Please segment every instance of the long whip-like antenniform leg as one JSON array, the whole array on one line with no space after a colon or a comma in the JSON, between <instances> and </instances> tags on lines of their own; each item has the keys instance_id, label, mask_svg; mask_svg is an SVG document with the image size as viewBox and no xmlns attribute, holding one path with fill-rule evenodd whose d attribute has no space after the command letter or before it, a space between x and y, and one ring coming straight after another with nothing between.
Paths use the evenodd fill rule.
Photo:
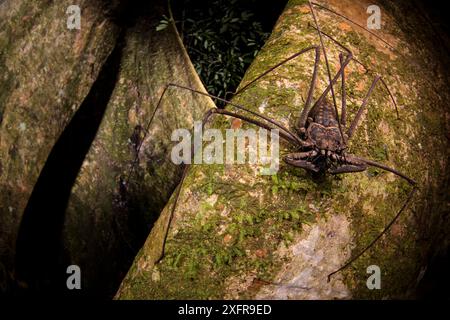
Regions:
<instances>
[{"instance_id":1,"label":"long whip-like antenniform leg","mask_svg":"<svg viewBox=\"0 0 450 320\"><path fill-rule=\"evenodd\" d=\"M186 177L190 164L186 164L183 170L182 177L176 191L174 201L170 210L169 216L165 225L163 242L162 243L161 254L158 261L164 257L164 250L171 223L173 218L180 194L181 189L184 181ZM225 110L215 108L217 109L211 109L205 113L205 115L202 121L202 129L213 114L220 114L229 116L243 120L268 130L272 130L277 129L271 126L261 122L239 114ZM288 135L280 131L280 136L282 137L292 144L297 145L296 141L291 139ZM191 155L194 155L194 144L191 147Z\"/></svg>"},{"instance_id":2,"label":"long whip-like antenniform leg","mask_svg":"<svg viewBox=\"0 0 450 320\"><path fill-rule=\"evenodd\" d=\"M344 72L345 68L353 58L351 52L346 58L343 64L338 71L331 82L333 85L337 82L339 78L342 74ZM313 109L322 102L330 90L331 89L331 85L329 83L327 87L322 94L317 100L313 106Z\"/></svg>"},{"instance_id":3,"label":"long whip-like antenniform leg","mask_svg":"<svg viewBox=\"0 0 450 320\"><path fill-rule=\"evenodd\" d=\"M334 42L336 44L343 49L349 54L351 54L352 60L359 64L360 65L366 70L366 74L367 73L372 71L367 66L357 59L352 55L350 50L338 41L328 34L324 32L321 30L322 35L324 35ZM391 91L382 77L381 79L380 77L380 81L383 85L387 91L395 107L397 115L397 118L399 118L399 115L396 101ZM317 30L318 29L313 26L312 27Z\"/></svg>"},{"instance_id":4,"label":"long whip-like antenniform leg","mask_svg":"<svg viewBox=\"0 0 450 320\"><path fill-rule=\"evenodd\" d=\"M362 25L356 22L337 12L320 4L313 2L311 2L312 4L316 6L332 13L342 18L355 25L356 25L372 35L385 44L391 49L394 51L396 51L396 49L390 44L386 41L380 37L375 33L369 30Z\"/></svg>"},{"instance_id":5,"label":"long whip-like antenniform leg","mask_svg":"<svg viewBox=\"0 0 450 320\"><path fill-rule=\"evenodd\" d=\"M320 31L320 33L328 38L333 42L344 50L350 55L351 59L360 65L365 69L367 73L371 71L367 66L353 56L353 55L349 49L337 40L332 37L332 36L313 26L310 26L313 28L318 31ZM396 110L398 120L400 118L399 115L397 104L393 95L391 91L386 83L382 77L379 80L383 85L387 91ZM317 5L323 8L325 8L313 2L312 3L312 4ZM327 9L328 10L333 13L337 14L337 13L331 10ZM317 100L320 101L322 97ZM325 92L328 93L328 90ZM349 20L348 18L345 19Z\"/></svg>"},{"instance_id":6,"label":"long whip-like antenniform leg","mask_svg":"<svg viewBox=\"0 0 450 320\"><path fill-rule=\"evenodd\" d=\"M344 45L327 33L322 30L320 30L321 34L325 36L331 40L334 43L344 50L347 54L352 56L352 60L363 67L366 71L366 74L369 70L362 62L355 58L349 49ZM309 26L318 31L318 29L314 26L309 24Z\"/></svg>"},{"instance_id":7,"label":"long whip-like antenniform leg","mask_svg":"<svg viewBox=\"0 0 450 320\"><path fill-rule=\"evenodd\" d=\"M169 88L178 88L215 99L223 102L237 109L242 111L247 112L255 116L263 119L277 127L281 129L280 136L284 137L289 136L288 140L291 142L301 146L303 142L298 136L284 126L278 122L256 112L250 110L240 105L213 95L181 85L170 83L164 88L163 92L160 97L147 125L145 129L144 137L141 140L137 148L136 155L129 173L126 180L126 185L130 179L138 160L140 150L151 125L156 114L160 107L164 97L167 92Z\"/></svg>"},{"instance_id":8,"label":"long whip-like antenniform leg","mask_svg":"<svg viewBox=\"0 0 450 320\"><path fill-rule=\"evenodd\" d=\"M228 105L233 107L241 111L246 112L262 119L271 124L271 125L246 116L228 111L223 109L213 108L206 112L202 122L202 126L203 128L213 114L221 114L231 116L253 124L268 130L280 129L279 134L283 139L297 147L304 145L304 142L298 138L295 134L290 131L281 124L265 116L252 111L242 106L210 94L187 87L171 83L164 88L164 89L153 112L151 117L146 127L144 137L141 141L137 149L137 154L127 179L126 182L128 183L138 159L139 153L146 135L147 135L156 113L162 104L162 101L169 88L177 88L189 91L193 93L209 97L224 102ZM164 256L164 250L165 244L176 207L180 194L181 188L186 177L190 164L185 164L180 182L175 192L174 201L164 228L164 234L159 260ZM195 152L193 144L191 147L191 156Z\"/></svg>"},{"instance_id":9,"label":"long whip-like antenniform leg","mask_svg":"<svg viewBox=\"0 0 450 320\"><path fill-rule=\"evenodd\" d=\"M405 209L408 205L416 191L417 191L416 182L402 173L385 165L378 163L374 161L350 155L346 157L346 160L350 162L361 163L379 168L390 172L406 180L413 188L410 192L405 202L396 215L378 236L367 246L359 253L338 269L334 271L328 275L328 282L330 281L332 276L348 267L374 245L391 227L398 219L401 214Z\"/></svg>"},{"instance_id":10,"label":"long whip-like antenniform leg","mask_svg":"<svg viewBox=\"0 0 450 320\"><path fill-rule=\"evenodd\" d=\"M249 123L251 123L265 129L269 130L273 130L277 128L275 128L262 122L256 120L243 115L242 115L222 109L213 109L213 113L221 114L226 115L243 120ZM286 141L298 147L299 146L296 140L292 139L290 136L285 133L281 131L279 133L280 137L284 138Z\"/></svg>"},{"instance_id":11,"label":"long whip-like antenniform leg","mask_svg":"<svg viewBox=\"0 0 450 320\"><path fill-rule=\"evenodd\" d=\"M293 132L280 123L263 115L253 111L243 106L221 98L204 92L193 89L188 87L175 84L172 83L167 86L175 87L186 90L218 100L225 103L230 106L242 111L249 113L262 119L274 125L283 131L290 136L292 140L296 140L298 144L302 145L303 143Z\"/></svg>"},{"instance_id":12,"label":"long whip-like antenniform leg","mask_svg":"<svg viewBox=\"0 0 450 320\"><path fill-rule=\"evenodd\" d=\"M307 97L304 108L295 126L297 130L305 127L308 114L311 108L311 104L313 97L314 90L316 86L317 78L318 68L320 61L320 46L312 46L304 49L292 55L269 69L263 73L259 75L248 83L242 88L235 92L234 96L238 94L245 90L251 85L260 79L284 64L309 51L315 49L315 60L312 77Z\"/></svg>"},{"instance_id":13,"label":"long whip-like antenniform leg","mask_svg":"<svg viewBox=\"0 0 450 320\"><path fill-rule=\"evenodd\" d=\"M314 49L317 50L318 46L310 46L294 54L278 63L263 73L259 75L248 83L243 87L234 93L234 96L237 95L245 90L251 85L260 79L276 69L286 63L296 58L301 55Z\"/></svg>"},{"instance_id":14,"label":"long whip-like antenniform leg","mask_svg":"<svg viewBox=\"0 0 450 320\"><path fill-rule=\"evenodd\" d=\"M164 228L164 233L163 242L162 242L160 255L157 261L160 261L164 257L165 249L165 245L174 214L178 201L180 195L181 189L187 174L190 164L185 164L183 170L181 179L176 189L175 197L166 224ZM213 114L213 109L211 109L206 112L202 121L202 130L204 127L207 122ZM193 143L191 146L191 154L193 157L195 151Z\"/></svg>"}]
</instances>

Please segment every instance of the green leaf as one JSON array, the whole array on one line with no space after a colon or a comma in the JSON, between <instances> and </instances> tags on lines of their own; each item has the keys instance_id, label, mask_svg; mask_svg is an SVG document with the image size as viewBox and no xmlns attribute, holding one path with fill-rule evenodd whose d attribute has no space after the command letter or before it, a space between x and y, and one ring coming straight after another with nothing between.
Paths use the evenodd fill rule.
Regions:
<instances>
[{"instance_id":1,"label":"green leaf","mask_svg":"<svg viewBox=\"0 0 450 320\"><path fill-rule=\"evenodd\" d=\"M156 27L156 31L161 31L167 28L168 24L168 23L163 21Z\"/></svg>"}]
</instances>

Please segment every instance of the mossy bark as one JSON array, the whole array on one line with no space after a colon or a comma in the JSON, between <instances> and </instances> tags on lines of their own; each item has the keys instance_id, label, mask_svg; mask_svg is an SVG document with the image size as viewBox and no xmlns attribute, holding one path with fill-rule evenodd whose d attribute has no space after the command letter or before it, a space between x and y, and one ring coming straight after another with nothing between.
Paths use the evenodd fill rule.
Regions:
<instances>
[{"instance_id":1,"label":"mossy bark","mask_svg":"<svg viewBox=\"0 0 450 320\"><path fill-rule=\"evenodd\" d=\"M133 259L145 240L153 224L179 181L182 168L172 163L170 151L173 144L171 137L172 131L177 128L192 129L194 119L202 118L206 110L215 106L210 98L185 91L170 89L165 94L158 112L149 126L149 121L167 84L174 82L200 90L205 90L193 67L174 26L170 25L163 31L155 31L164 11L166 1L162 1L163 6L153 8L153 13L138 20L135 25L127 31L117 83L95 140L88 154L73 188L67 211L64 240L71 263L79 265L84 272L83 277L86 289L92 293L102 289L111 296L125 275Z\"/></svg>"},{"instance_id":2,"label":"mossy bark","mask_svg":"<svg viewBox=\"0 0 450 320\"><path fill-rule=\"evenodd\" d=\"M52 147L87 94L101 67L114 46L117 28L113 23L109 22L97 2L83 1L78 2L83 12L82 30L68 30L66 10L73 3L69 1L24 1L5 1L0 8L0 171L0 289L7 289L13 279L13 262L15 251L15 243L21 217L30 195Z\"/></svg>"},{"instance_id":3,"label":"mossy bark","mask_svg":"<svg viewBox=\"0 0 450 320\"><path fill-rule=\"evenodd\" d=\"M327 275L341 266L379 234L403 204L411 188L405 181L388 172L373 170L317 180L306 173L281 163L279 172L272 177L259 175L258 165L193 165L183 185L165 246L165 256L158 260L174 196L164 209L116 295L116 299L182 299L241 298L294 299L405 298L411 295L425 265L430 246L429 233L433 230L445 231L442 226L445 198L445 176L448 172L446 128L448 93L444 67L419 37L413 43L392 11L381 6L383 26L378 34L394 46L395 50L390 49L374 37L329 12L315 8L322 29L348 47L357 59L369 67L370 73L352 62L347 69L348 111L352 120L375 75L381 74L393 93L399 106L399 120L386 91L379 86L373 93L365 118L351 142L349 152L381 162L399 170L418 182L419 190L400 219L380 241L347 269L336 275L327 284ZM296 59L268 75L234 98L237 102L292 127L302 108L311 77L314 58L312 52ZM313 23L309 8L305 1L291 0L277 22L271 36L250 67L242 81L241 87L278 62L298 51L319 42L317 34L309 25ZM341 1L329 0L322 3L364 25L367 18L366 9L372 2L351 0ZM376 264L381 268L382 290L368 290L366 268ZM332 72L336 72L339 65L338 48L326 39L326 46ZM216 116L211 127L223 129L239 126L239 122ZM326 70L322 59L315 99L327 85ZM425 34L430 31L417 19L418 31ZM294 150L286 144L281 144L281 154ZM242 128L252 128L249 124L241 123Z\"/></svg>"},{"instance_id":4,"label":"mossy bark","mask_svg":"<svg viewBox=\"0 0 450 320\"><path fill-rule=\"evenodd\" d=\"M58 272L64 273L69 264L79 265L82 272L82 294L108 296L113 294L148 233L149 229L169 197L179 178L181 168L170 162L171 133L174 128L192 128L193 119L201 118L205 110L215 106L209 98L169 89L147 133L147 125L165 86L172 81L200 90L204 89L173 26L158 32L156 27L166 10L166 1L153 1L131 15L123 8L132 5L125 2L83 1L77 3L81 10L81 30L68 30L66 9L74 3L67 1L25 1L8 1L0 8L0 73L0 289L0 293L9 292L14 287L26 288L32 285L15 280L14 259L19 228L23 231L23 214L24 209L43 218L28 219L28 229L43 228L30 231L34 236L23 235L27 249L25 260L29 269L36 269L35 276L42 268L54 272L46 266L57 262ZM79 109L99 108L97 102L106 99L107 104L98 129L74 185L53 185L43 184L40 191L36 193L36 182L45 179L42 173L49 164L56 147L68 133L68 128L78 121L78 128L92 123L91 119L82 119ZM64 163L75 163L59 152L62 164L52 163L56 168L52 174L64 176L76 168L64 168ZM46 253L44 237L54 233L59 252ZM118 77L110 97L96 97L105 95L103 82L110 82L114 77ZM52 196L49 192L60 188L68 189L69 200L53 199L60 196L59 192ZM80 138L70 136L64 147L69 151ZM112 53L121 58L116 66L107 65ZM33 191L39 204L30 210L30 196ZM58 278L58 287L65 289L65 280ZM62 207L55 207L53 203L62 201ZM63 221L63 225L54 224L54 220ZM62 241L57 237L62 231ZM38 225L30 222L38 219Z\"/></svg>"}]
</instances>

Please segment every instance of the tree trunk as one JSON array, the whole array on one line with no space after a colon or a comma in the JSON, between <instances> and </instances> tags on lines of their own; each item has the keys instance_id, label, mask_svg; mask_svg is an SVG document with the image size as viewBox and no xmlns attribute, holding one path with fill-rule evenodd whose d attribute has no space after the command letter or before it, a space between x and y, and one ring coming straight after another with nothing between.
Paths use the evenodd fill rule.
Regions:
<instances>
[{"instance_id":1,"label":"tree trunk","mask_svg":"<svg viewBox=\"0 0 450 320\"><path fill-rule=\"evenodd\" d=\"M448 221L444 220L446 180L448 169L446 126L448 119L448 81L442 61L429 46L432 33L416 13L406 22L397 16L400 6L380 3L382 14L382 29L375 32L392 45L394 50L364 30L325 10L315 7L320 27L351 50L356 58L370 69L368 73L353 61L346 70L349 120L353 119L376 74L382 75L399 105L399 120L386 90L379 86L374 91L363 121L350 143L350 153L381 162L402 172L417 182L419 189L401 217L378 242L350 266L327 281L327 275L337 269L367 246L394 217L408 196L411 186L399 177L378 169L320 179L280 162L280 171L271 177L258 174L258 165L193 165L183 185L168 235L163 259L159 260L174 195L165 207L117 293L116 299L200 299L223 298L301 299L396 298L411 297L424 270L433 241L448 230ZM232 100L291 127L301 112L308 91L314 60L313 51L295 59L266 76ZM305 1L291 0L280 17L269 39L252 64L241 83L241 87L272 66L303 48L320 44L309 8ZM375 1L329 0L321 3L365 26L367 18L366 8ZM366 283L368 277L367 268L372 265L380 266L381 274L381 290L369 290ZM248 124L216 116L210 127L224 130L231 127L255 128ZM339 68L338 46L324 38L332 74ZM315 96L316 100L328 83L323 56ZM280 154L296 151L282 142ZM341 101L340 85L336 85L337 101Z\"/></svg>"},{"instance_id":2,"label":"tree trunk","mask_svg":"<svg viewBox=\"0 0 450 320\"><path fill-rule=\"evenodd\" d=\"M148 129L148 124L167 83L176 82L201 90L205 90L190 61L174 26L170 25L164 31L156 31L156 27L165 11L166 2L162 1L160 6L153 7L150 14L137 18L137 23L126 31L120 70L116 84L97 135L84 162L71 193L66 214L64 241L71 256L70 262L82 267L87 288L94 292L101 289L103 294L112 295L125 275L136 254L144 242L151 228L179 181L182 168L172 163L170 156L172 130L179 128L193 128L193 119L201 118L205 111L215 105L209 98L171 89L165 95L159 110Z\"/></svg>"},{"instance_id":3,"label":"tree trunk","mask_svg":"<svg viewBox=\"0 0 450 320\"><path fill-rule=\"evenodd\" d=\"M155 218L161 210L179 179L180 168L170 163L170 134L175 127L192 128L192 121L213 105L211 100L181 92L168 92L148 134L143 134L166 83L177 82L204 90L173 26L157 33L156 26L165 12L165 1L156 1L138 7L121 2L81 1L81 30L69 30L66 26L70 1L6 1L0 8L0 72L2 76L0 82L0 288L3 293L11 292L18 285L20 289L45 290L66 289L66 267L74 263L82 269L83 294L113 294L146 236ZM140 144L137 167L130 173Z\"/></svg>"},{"instance_id":4,"label":"tree trunk","mask_svg":"<svg viewBox=\"0 0 450 320\"><path fill-rule=\"evenodd\" d=\"M53 146L89 91L102 65L114 46L117 30L113 23L109 22L96 5L84 0L80 4L85 16L82 29L73 31L66 28L66 8L73 3L69 1L60 1L56 4L51 1L5 1L0 8L0 45L2 52L0 58L0 68L2 76L0 87L0 223L1 290L9 290L13 279L13 263L15 252L15 244L22 215L35 184Z\"/></svg>"}]
</instances>

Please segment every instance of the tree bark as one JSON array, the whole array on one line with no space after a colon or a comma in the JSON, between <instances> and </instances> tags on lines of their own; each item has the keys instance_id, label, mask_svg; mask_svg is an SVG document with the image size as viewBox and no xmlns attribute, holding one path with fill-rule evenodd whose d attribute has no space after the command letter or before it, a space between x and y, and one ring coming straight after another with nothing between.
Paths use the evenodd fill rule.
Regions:
<instances>
[{"instance_id":1,"label":"tree bark","mask_svg":"<svg viewBox=\"0 0 450 320\"><path fill-rule=\"evenodd\" d=\"M101 67L114 46L117 28L99 10L98 6L87 1L81 1L80 5L85 13L82 30L67 30L66 25L66 8L73 3L69 1L60 1L56 4L51 1L7 1L2 4L0 11L0 45L2 52L0 58L1 81L0 88L0 230L1 237L0 250L1 291L10 289L13 282L15 244L21 217L34 186L53 146L87 94Z\"/></svg>"},{"instance_id":2,"label":"tree bark","mask_svg":"<svg viewBox=\"0 0 450 320\"><path fill-rule=\"evenodd\" d=\"M170 152L172 131L177 128L193 128L193 119L201 118L206 110L214 106L209 98L171 89L165 94L158 112L148 128L149 122L160 97L168 83L175 82L205 91L173 25L162 31L155 30L163 14L167 14L165 1L160 1L159 5L151 8L152 13L138 19L135 25L126 32L121 66L116 84L97 135L82 167L71 193L66 214L64 241L71 256L70 261L83 268L87 290L112 295L125 275L135 256L145 240L151 228L179 181L182 168L172 163Z\"/></svg>"},{"instance_id":3,"label":"tree bark","mask_svg":"<svg viewBox=\"0 0 450 320\"><path fill-rule=\"evenodd\" d=\"M174 128L191 128L193 119L198 118L213 105L211 99L182 92L169 91L147 135L145 129L167 82L175 82L204 90L173 25L158 33L155 29L163 14L167 14L165 1L154 1L142 7L116 2L109 4L99 1L83 1L77 4L81 7L81 30L66 29L66 10L72 1L23 1L6 1L1 8L0 46L2 50L0 65L2 77L0 85L0 234L0 275L1 293L11 293L15 288L37 290L50 293L66 292L66 268L73 263L82 270L83 294L109 296L114 293L157 215L161 210L179 179L181 169L170 162L171 133Z\"/></svg>"},{"instance_id":4,"label":"tree bark","mask_svg":"<svg viewBox=\"0 0 450 320\"><path fill-rule=\"evenodd\" d=\"M405 201L411 188L405 181L390 173L375 169L318 180L306 173L282 163L279 172L272 177L259 175L256 165L193 165L182 187L168 235L163 259L159 261L174 195L165 207L117 293L116 299L213 299L217 298L286 299L410 298L424 270L435 230L442 236L448 229L448 221L444 220L446 180L448 169L446 126L448 119L448 80L443 62L428 45L431 32L416 13L407 23L398 17L396 4L382 7L382 30L375 32L392 45L392 49L369 33L330 12L316 7L316 13L322 30L344 44L371 72L353 62L346 68L349 121L353 119L376 73L382 75L399 105L399 120L386 91L380 86L375 89L362 122L350 144L349 152L386 164L404 173L418 183L419 189L405 212L380 241L350 266L327 281L327 275L338 268L368 245L393 218ZM233 101L291 127L301 112L311 79L314 55L310 52L277 69L235 97ZM317 32L309 26L314 23L306 1L291 0L277 22L271 36L250 67L241 83L241 87L272 66L303 48L319 44ZM366 10L373 2L350 0L328 0L321 3L365 26L368 15ZM367 286L367 267L380 266L382 290L369 290ZM325 43L332 74L339 68L338 47L325 38ZM245 129L253 126L217 116L210 126L223 130L241 125ZM316 100L328 83L323 56L315 96ZM294 151L286 144L281 144L281 154ZM340 102L340 87L337 83L335 89Z\"/></svg>"}]
</instances>

